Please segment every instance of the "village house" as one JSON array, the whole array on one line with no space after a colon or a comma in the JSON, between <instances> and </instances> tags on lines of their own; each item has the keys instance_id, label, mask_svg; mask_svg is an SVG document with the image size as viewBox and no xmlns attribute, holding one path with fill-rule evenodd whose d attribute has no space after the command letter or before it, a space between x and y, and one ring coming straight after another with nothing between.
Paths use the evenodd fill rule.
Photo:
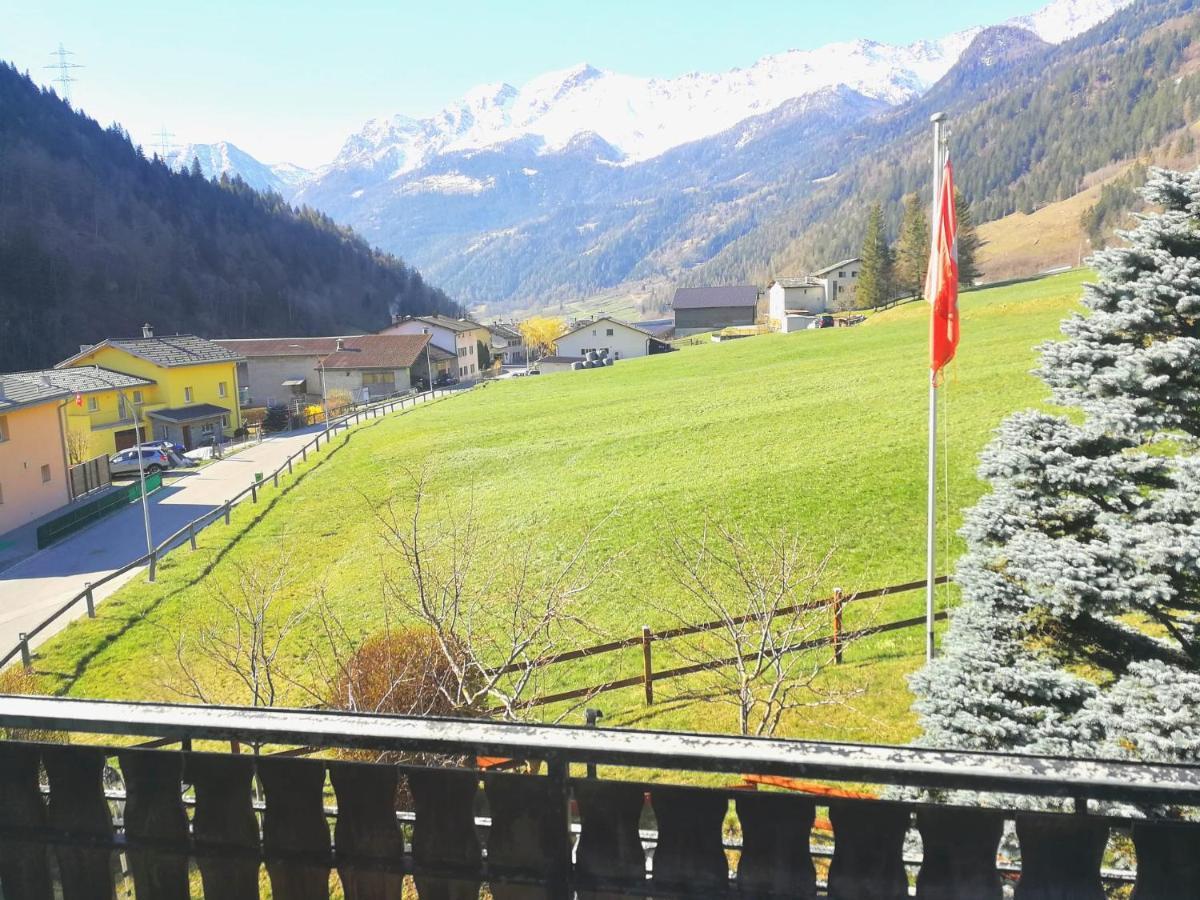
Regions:
<instances>
[{"instance_id":1,"label":"village house","mask_svg":"<svg viewBox=\"0 0 1200 900\"><path fill-rule=\"evenodd\" d=\"M675 337L681 337L733 327L755 325L758 319L759 289L752 285L681 288L676 289L672 305Z\"/></svg>"},{"instance_id":2,"label":"village house","mask_svg":"<svg viewBox=\"0 0 1200 900\"><path fill-rule=\"evenodd\" d=\"M499 359L502 365L526 365L528 357L523 338L515 323L504 323L496 322L486 326L491 336L491 352L494 359Z\"/></svg>"},{"instance_id":3,"label":"village house","mask_svg":"<svg viewBox=\"0 0 1200 900\"><path fill-rule=\"evenodd\" d=\"M456 371L452 374L458 381L467 381L479 378L482 373L478 351L479 344L490 345L491 335L487 327L468 319L456 319L440 315L416 317L395 317L391 325L379 331L380 335L393 334L429 334L433 345L451 353L457 358Z\"/></svg>"},{"instance_id":4,"label":"village house","mask_svg":"<svg viewBox=\"0 0 1200 900\"><path fill-rule=\"evenodd\" d=\"M348 391L355 400L368 401L407 391L418 381L427 383L431 369L426 352L431 352L441 366L448 366L456 357L432 345L430 334L377 334L338 339L334 351L320 360L327 389Z\"/></svg>"},{"instance_id":5,"label":"village house","mask_svg":"<svg viewBox=\"0 0 1200 900\"><path fill-rule=\"evenodd\" d=\"M860 266L860 258L851 258L826 267L808 275L796 277L781 276L772 281L768 289L768 316L773 328L786 333L806 329L818 315L834 310L853 307Z\"/></svg>"},{"instance_id":6,"label":"village house","mask_svg":"<svg viewBox=\"0 0 1200 900\"><path fill-rule=\"evenodd\" d=\"M605 352L616 360L638 357L671 350L670 345L641 329L611 317L606 316L577 323L574 327L555 341L555 353L557 358L565 358L568 362L582 360L591 352Z\"/></svg>"},{"instance_id":7,"label":"village house","mask_svg":"<svg viewBox=\"0 0 1200 900\"><path fill-rule=\"evenodd\" d=\"M109 435L94 445L100 453L114 453L135 444L134 417L139 419L143 439L170 440L191 449L206 438L226 436L241 427L237 373L238 356L217 343L190 334L155 337L151 326L145 325L141 339L110 339L82 348L79 353L57 364L56 369L95 366L143 379L150 384L125 394L124 402L116 395L117 408L110 422L100 404L87 412L102 414L93 435Z\"/></svg>"},{"instance_id":8,"label":"village house","mask_svg":"<svg viewBox=\"0 0 1200 900\"><path fill-rule=\"evenodd\" d=\"M129 404L134 396L154 389L153 381L89 366L71 369L30 371L0 375L0 533L19 527L69 503L73 499L68 474L69 467L99 455L107 455L114 429L133 423ZM119 397L127 397L118 420Z\"/></svg>"},{"instance_id":9,"label":"village house","mask_svg":"<svg viewBox=\"0 0 1200 900\"><path fill-rule=\"evenodd\" d=\"M239 400L241 407L260 407L291 404L298 399L305 402L321 397L319 364L322 359L335 351L338 336L325 337L229 339L219 339L215 342L238 357L237 372L241 393Z\"/></svg>"}]
</instances>

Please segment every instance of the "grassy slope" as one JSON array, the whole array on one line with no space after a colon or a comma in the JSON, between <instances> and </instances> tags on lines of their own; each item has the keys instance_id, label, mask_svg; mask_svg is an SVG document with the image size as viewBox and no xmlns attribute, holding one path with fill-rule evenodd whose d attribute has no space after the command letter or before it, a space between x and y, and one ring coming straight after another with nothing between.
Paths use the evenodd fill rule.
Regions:
<instances>
[{"instance_id":1,"label":"grassy slope","mask_svg":"<svg viewBox=\"0 0 1200 900\"><path fill-rule=\"evenodd\" d=\"M312 596L317 584L365 631L378 621L381 543L368 503L407 490L402 468L431 460L438 497L455 505L473 499L495 529L532 542L540 554L560 552L616 506L595 547L600 554L620 554L597 594L593 620L600 629L622 636L669 618L658 610L670 588L652 576L658 531L664 520L695 521L705 510L753 528L796 528L816 547L836 546L835 581L851 589L917 579L923 570L926 309L914 303L877 317L859 328L772 335L620 363L615 368L494 383L465 396L367 426L331 459L308 467L294 489L271 495L271 505L236 509L232 530L217 526L201 536L201 552L175 551L162 566L158 584L131 584L101 606L97 620L77 622L43 649L38 667L58 689L77 695L141 698L163 697L171 674L169 630L212 611L211 584L229 584L234 565L289 553L296 575L287 590L297 602ZM1040 402L1045 391L1030 375L1035 344L1055 335L1057 323L1078 298L1081 272L963 295L963 345L948 387L951 503L956 510L973 502L983 488L973 475L977 453L1005 412ZM849 710L818 710L788 730L813 736L905 740L914 733L902 676L919 664L920 634L916 629L856 647L837 676L866 689ZM559 669L562 687L636 673L636 660L606 657ZM653 708L653 724L674 727L726 727L729 714L668 703ZM602 697L611 722L646 722L635 691ZM915 594L888 607L886 619L919 614L922 598ZM197 583L212 566L207 588Z\"/></svg>"}]
</instances>

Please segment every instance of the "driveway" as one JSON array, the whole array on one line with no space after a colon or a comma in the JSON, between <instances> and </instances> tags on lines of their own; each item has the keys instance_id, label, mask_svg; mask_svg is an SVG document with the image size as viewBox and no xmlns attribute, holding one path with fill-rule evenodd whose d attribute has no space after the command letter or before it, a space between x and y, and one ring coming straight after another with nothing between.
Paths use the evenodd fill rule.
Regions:
<instances>
[{"instance_id":1,"label":"driveway","mask_svg":"<svg viewBox=\"0 0 1200 900\"><path fill-rule=\"evenodd\" d=\"M21 632L27 632L87 585L147 553L141 504L135 503L0 572L0 655L15 645ZM255 473L270 474L323 427L315 427L270 438L202 468L181 471L150 497L151 531L156 545L200 515L220 507L230 497L252 483ZM31 643L35 646L86 612L82 602L38 635ZM145 577L143 569L137 569L100 587L95 593L97 603L134 577Z\"/></svg>"}]
</instances>

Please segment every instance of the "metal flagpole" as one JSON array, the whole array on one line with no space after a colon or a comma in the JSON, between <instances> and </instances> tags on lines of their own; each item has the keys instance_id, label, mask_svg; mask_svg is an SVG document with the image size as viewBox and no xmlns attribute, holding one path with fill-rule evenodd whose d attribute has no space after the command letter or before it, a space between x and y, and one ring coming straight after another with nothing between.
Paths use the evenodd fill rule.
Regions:
<instances>
[{"instance_id":1,"label":"metal flagpole","mask_svg":"<svg viewBox=\"0 0 1200 900\"><path fill-rule=\"evenodd\" d=\"M936 565L936 478L937 456L936 452L937 424L937 374L931 368L929 378L927 501L927 523L926 612L926 656L927 662L934 658L934 610ZM936 246L939 223L939 199L944 162L943 125L947 116L943 113L937 113L930 117L933 125L933 191L931 229L931 246ZM934 298L927 296L926 301L932 302Z\"/></svg>"}]
</instances>

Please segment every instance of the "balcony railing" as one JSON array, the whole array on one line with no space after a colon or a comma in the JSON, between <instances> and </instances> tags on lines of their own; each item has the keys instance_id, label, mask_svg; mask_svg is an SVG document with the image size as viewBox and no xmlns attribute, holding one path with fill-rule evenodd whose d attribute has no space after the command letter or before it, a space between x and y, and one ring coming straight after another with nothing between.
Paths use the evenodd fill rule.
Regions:
<instances>
[{"instance_id":1,"label":"balcony railing","mask_svg":"<svg viewBox=\"0 0 1200 900\"><path fill-rule=\"evenodd\" d=\"M494 898L651 896L858 897L1001 898L1005 880L1017 882L1017 898L1104 898L1106 883L1133 881L1137 899L1200 896L1200 825L1184 820L1200 803L1200 767L721 736L354 714L1 697L0 724L12 738L0 742L0 884L4 898L107 898L127 880L139 899L189 897L258 898L262 864L275 900L328 897L334 870L346 898L399 898L406 876L421 898L476 898L485 882ZM738 777L744 786L802 778L804 792L714 788L714 772ZM928 789L918 801L868 799L863 784ZM1136 872L1107 870L1106 849L1112 845L1136 857ZM534 774L478 769L479 757L519 761ZM941 792L968 791L980 805L958 805L929 799ZM1039 800L1071 807L1067 812L1024 812Z\"/></svg>"}]
</instances>

